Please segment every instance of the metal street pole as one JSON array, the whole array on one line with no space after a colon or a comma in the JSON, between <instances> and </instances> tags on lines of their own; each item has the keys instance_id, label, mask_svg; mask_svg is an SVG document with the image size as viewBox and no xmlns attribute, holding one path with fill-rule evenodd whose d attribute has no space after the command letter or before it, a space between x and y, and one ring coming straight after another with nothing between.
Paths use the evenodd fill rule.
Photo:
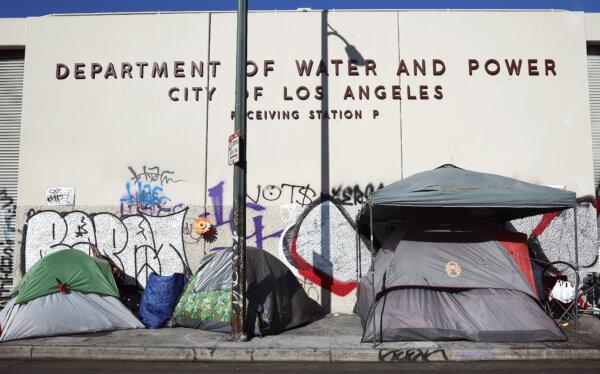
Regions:
<instances>
[{"instance_id":1,"label":"metal street pole","mask_svg":"<svg viewBox=\"0 0 600 374\"><path fill-rule=\"evenodd\" d=\"M247 49L247 0L238 0L237 19L236 81L235 98L235 132L238 136L239 142L239 157L234 164L233 187L233 219L234 223L232 264L233 268L232 290L231 339L236 341L249 339L244 330L245 325L246 275L246 244L245 240L246 234L246 148L246 71Z\"/></svg>"}]
</instances>

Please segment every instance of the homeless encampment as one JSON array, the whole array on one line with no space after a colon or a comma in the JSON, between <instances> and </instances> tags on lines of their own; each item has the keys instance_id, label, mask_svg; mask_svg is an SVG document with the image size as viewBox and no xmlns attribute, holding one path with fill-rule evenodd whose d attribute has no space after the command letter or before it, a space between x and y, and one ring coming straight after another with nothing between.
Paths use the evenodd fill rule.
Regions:
<instances>
[{"instance_id":1,"label":"homeless encampment","mask_svg":"<svg viewBox=\"0 0 600 374\"><path fill-rule=\"evenodd\" d=\"M247 335L275 333L301 325L312 321L313 316L314 302L310 299L293 273L276 257L261 249L247 247L246 257L247 299ZM190 280L175 309L171 325L189 327L216 332L230 332L232 269L232 249L228 248L204 257L195 276Z\"/></svg>"},{"instance_id":2,"label":"homeless encampment","mask_svg":"<svg viewBox=\"0 0 600 374\"><path fill-rule=\"evenodd\" d=\"M527 251L523 249L523 244L503 232L502 225L508 220L570 207L575 204L575 194L569 191L534 185L501 176L464 170L450 164L431 171L417 174L375 192L359 214L358 225L364 235L382 223L395 223L390 234L374 236L374 251L378 250L372 264L375 270L360 280L358 299L358 310L363 326L363 341L444 340L464 339L478 341L514 342L564 340L565 336L552 319L546 316L539 304ZM488 225L486 221L498 223L498 226Z\"/></svg>"},{"instance_id":3,"label":"homeless encampment","mask_svg":"<svg viewBox=\"0 0 600 374\"><path fill-rule=\"evenodd\" d=\"M0 313L0 341L69 334L140 328L145 327L119 300L119 293L109 265L106 261L91 257L79 250L68 249L55 252L38 260L27 273L16 288L11 299Z\"/></svg>"}]
</instances>

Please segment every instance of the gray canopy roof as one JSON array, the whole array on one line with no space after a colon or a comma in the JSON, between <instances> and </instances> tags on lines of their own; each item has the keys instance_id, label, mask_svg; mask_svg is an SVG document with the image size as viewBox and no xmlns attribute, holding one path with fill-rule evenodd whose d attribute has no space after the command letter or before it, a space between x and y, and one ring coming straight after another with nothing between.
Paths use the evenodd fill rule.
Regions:
<instances>
[{"instance_id":1,"label":"gray canopy roof","mask_svg":"<svg viewBox=\"0 0 600 374\"><path fill-rule=\"evenodd\" d=\"M399 218L415 214L415 210L426 208L438 209L443 208L454 208L455 212L467 212L474 216L505 220L519 218L571 207L576 204L576 194L571 191L537 185L498 175L467 170L448 164L429 171L419 173L380 189L373 193L369 199L375 211L373 216L380 219ZM368 209L364 208L362 214L368 216ZM404 209L393 209L400 207Z\"/></svg>"}]
</instances>

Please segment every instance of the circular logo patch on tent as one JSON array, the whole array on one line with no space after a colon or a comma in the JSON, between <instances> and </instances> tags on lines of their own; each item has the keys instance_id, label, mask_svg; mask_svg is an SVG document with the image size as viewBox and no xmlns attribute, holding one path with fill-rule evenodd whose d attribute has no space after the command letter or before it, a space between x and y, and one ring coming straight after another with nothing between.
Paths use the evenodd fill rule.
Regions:
<instances>
[{"instance_id":1,"label":"circular logo patch on tent","mask_svg":"<svg viewBox=\"0 0 600 374\"><path fill-rule=\"evenodd\" d=\"M461 268L459 264L457 262L451 261L445 265L445 270L449 277L456 277L460 276L461 272Z\"/></svg>"}]
</instances>

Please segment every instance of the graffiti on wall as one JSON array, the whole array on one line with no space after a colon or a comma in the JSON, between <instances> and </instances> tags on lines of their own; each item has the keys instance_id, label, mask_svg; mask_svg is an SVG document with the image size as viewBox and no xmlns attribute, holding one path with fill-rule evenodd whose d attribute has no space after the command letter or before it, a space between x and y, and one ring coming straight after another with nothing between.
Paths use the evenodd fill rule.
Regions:
<instances>
[{"instance_id":1,"label":"graffiti on wall","mask_svg":"<svg viewBox=\"0 0 600 374\"><path fill-rule=\"evenodd\" d=\"M194 217L186 217L188 209L181 204L170 205L171 200L164 194L163 185L180 182L170 170L143 167L139 173L130 167L131 178L126 182L126 186L137 186L135 193L128 190L129 198L121 200L121 218L109 213L90 214L78 211L63 213L50 210L35 212L29 216L23 232L25 270L29 269L39 258L64 248L79 249L89 254L89 243L95 244L102 253L111 259L127 274L143 286L150 272L167 275L177 272L190 272L184 244L198 243L205 238L195 233L191 226ZM317 193L308 185L300 186L284 183L274 187L256 187L260 197L256 201L273 201L282 198L278 216L275 207L269 207L269 218L266 206L247 198L248 221L247 244L261 248L279 246L280 257L318 299L317 285L323 287L343 297L356 287L356 232L353 221L344 208L344 191L348 191L349 203L354 204L374 191L372 183L362 189L355 186L333 188L334 196L315 198ZM213 209L203 215L209 217L219 235L229 241L234 231L233 208L224 206L225 181L208 188L208 197ZM361 271L366 272L370 262L370 255L365 245L361 245ZM134 214L123 214L131 208ZM214 246L211 251L225 248Z\"/></svg>"},{"instance_id":2,"label":"graffiti on wall","mask_svg":"<svg viewBox=\"0 0 600 374\"><path fill-rule=\"evenodd\" d=\"M198 233L194 230L194 226L195 218L193 217L187 217L184 222L183 229L183 239L184 243L191 244L195 244L201 242L202 240L206 240L204 236Z\"/></svg>"},{"instance_id":3,"label":"graffiti on wall","mask_svg":"<svg viewBox=\"0 0 600 374\"><path fill-rule=\"evenodd\" d=\"M62 214L55 211L42 211L35 213L28 218L24 231L25 244L24 259L26 271L40 258L62 249L73 248L89 253L90 249L89 243L95 244L101 253L113 260L124 272L144 287L149 273L153 272L163 275L170 275L176 272L191 273L184 248L183 237L183 225L187 211L187 207L179 212L160 216L153 216L142 213L121 218L109 213L88 214L78 211Z\"/></svg>"},{"instance_id":4,"label":"graffiti on wall","mask_svg":"<svg viewBox=\"0 0 600 374\"><path fill-rule=\"evenodd\" d=\"M360 257L361 271L366 272L370 264L370 253L363 242L360 253L356 253L356 230L352 219L342 205L346 203L335 196L327 196L323 198L313 198L313 194L317 194L309 185L299 186L285 183L279 185L257 186L257 193L254 198L248 197L247 208L251 222L246 239L252 245L263 249L268 241L277 240L279 244L279 257L296 275L312 288L316 285L323 287L340 296L345 296L356 288L357 264L356 257ZM211 219L220 235L231 236L234 231L233 208L228 209L223 205L224 181L208 189L208 194L215 212ZM280 207L279 216L281 223L266 219L267 208L255 202L261 200L273 201L282 197L285 191L285 203ZM373 184L368 184L364 191L355 186L348 188L334 188L338 197L342 191L352 191L351 202L369 195L374 191ZM189 243L200 241L188 222L184 240ZM212 251L222 249L225 247L213 247ZM310 199L310 203L306 204L306 199ZM360 191L360 195L353 192ZM210 213L204 215L211 217Z\"/></svg>"},{"instance_id":5,"label":"graffiti on wall","mask_svg":"<svg viewBox=\"0 0 600 374\"><path fill-rule=\"evenodd\" d=\"M304 210L293 225L287 227L280 241L279 255L281 260L298 275L307 279L313 283L325 288L337 295L344 296L348 294L357 287L357 273L366 273L369 269L371 258L367 245L361 239L359 252L357 249L357 234L354 222L339 202L328 198L317 200Z\"/></svg>"},{"instance_id":6,"label":"graffiti on wall","mask_svg":"<svg viewBox=\"0 0 600 374\"><path fill-rule=\"evenodd\" d=\"M133 183L144 182L149 183L154 182L159 184L162 186L171 183L183 182L185 180L177 179L174 177L175 172L167 169L162 169L158 166L148 166L144 165L140 170L136 171L133 167L129 166L128 169L132 175L130 179Z\"/></svg>"},{"instance_id":7,"label":"graffiti on wall","mask_svg":"<svg viewBox=\"0 0 600 374\"><path fill-rule=\"evenodd\" d=\"M271 229L267 228L267 220L264 216L267 212L267 207L258 201L271 202L276 201L281 202L279 215L282 225L294 220L302 213L306 211L313 205L321 200L318 194L309 184L303 185L298 185L286 183L276 184L262 186L258 184L254 193L248 194L246 206L248 214L251 218L252 224L246 239L251 241L253 245L259 248L264 248L266 240L277 240L283 231L281 225ZM207 190L214 213L212 220L216 229L222 232L225 228L228 236L232 234L234 229L232 208L227 209L223 204L225 182L223 180ZM374 185L370 183L363 188L358 185L349 187L340 186L332 188L332 195L326 196L327 200L336 202L337 209L347 214L341 205L356 205L360 204L375 191ZM189 243L196 243L201 239L199 235L195 235L191 227L193 220L187 220L185 231L185 241ZM380 183L377 188L382 188L384 184ZM211 217L208 212L203 215Z\"/></svg>"},{"instance_id":8,"label":"graffiti on wall","mask_svg":"<svg viewBox=\"0 0 600 374\"><path fill-rule=\"evenodd\" d=\"M175 172L171 170L163 169L157 166L148 167L144 165L137 171L130 165L128 169L131 174L130 178L125 182L125 194L119 199L121 217L122 215L142 213L153 216L157 216L176 213L184 209L184 205L180 203L174 204L169 196L164 192L165 184L182 182L185 180L175 179Z\"/></svg>"},{"instance_id":9,"label":"graffiti on wall","mask_svg":"<svg viewBox=\"0 0 600 374\"><path fill-rule=\"evenodd\" d=\"M13 198L9 196L6 190L2 189L0 192L0 219L3 219L0 223L0 305L2 305L8 300L13 284L13 268L14 238L15 233L14 222L16 207Z\"/></svg>"},{"instance_id":10,"label":"graffiti on wall","mask_svg":"<svg viewBox=\"0 0 600 374\"><path fill-rule=\"evenodd\" d=\"M302 207L308 206L321 197L321 194L314 189L310 184L302 185L287 183L278 184L258 185L247 193L247 197L252 203L278 202L288 204L296 204ZM375 190L384 187L383 183L379 183L376 188L374 184L368 183L364 187L358 184L352 186L340 185L332 187L328 196L343 205L358 205L363 204L366 200Z\"/></svg>"},{"instance_id":11,"label":"graffiti on wall","mask_svg":"<svg viewBox=\"0 0 600 374\"><path fill-rule=\"evenodd\" d=\"M298 204L301 206L309 205L314 199L318 197L318 193L309 184L303 185L290 184L286 183L280 183L282 184L257 185L255 189L248 191L247 198L254 203L279 201L284 202Z\"/></svg>"},{"instance_id":12,"label":"graffiti on wall","mask_svg":"<svg viewBox=\"0 0 600 374\"><path fill-rule=\"evenodd\" d=\"M331 189L331 198L337 201L343 205L360 205L364 203L375 191L384 187L383 183L378 184L377 189L373 183L369 183L363 188L357 184L353 186L344 186L340 185Z\"/></svg>"},{"instance_id":13,"label":"graffiti on wall","mask_svg":"<svg viewBox=\"0 0 600 374\"><path fill-rule=\"evenodd\" d=\"M258 248L264 248L266 240L277 240L281 234L282 230L277 230L271 231L267 230L264 214L267 208L263 205L252 202L246 202L247 215L251 217L252 223L248 228L248 232L246 238L251 244ZM211 219L216 230L220 232L224 229L230 238L235 230L233 218L234 211L233 207L226 208L223 204L224 199L223 196L225 182L221 181L207 191L214 211L214 215ZM217 247L212 250L218 250L223 249L223 247ZM210 216L210 213L206 213L206 216Z\"/></svg>"},{"instance_id":14,"label":"graffiti on wall","mask_svg":"<svg viewBox=\"0 0 600 374\"><path fill-rule=\"evenodd\" d=\"M522 232L528 235L530 248L534 253L536 258L544 264L556 261L565 261L575 265L575 240L574 209L568 209L558 212L553 212L512 221L506 225L509 230ZM584 277L586 273L600 269L600 265L598 261L598 229L597 212L593 204L587 203L579 203L577 211L578 230L577 234L578 250L578 258L580 269L580 275Z\"/></svg>"}]
</instances>

